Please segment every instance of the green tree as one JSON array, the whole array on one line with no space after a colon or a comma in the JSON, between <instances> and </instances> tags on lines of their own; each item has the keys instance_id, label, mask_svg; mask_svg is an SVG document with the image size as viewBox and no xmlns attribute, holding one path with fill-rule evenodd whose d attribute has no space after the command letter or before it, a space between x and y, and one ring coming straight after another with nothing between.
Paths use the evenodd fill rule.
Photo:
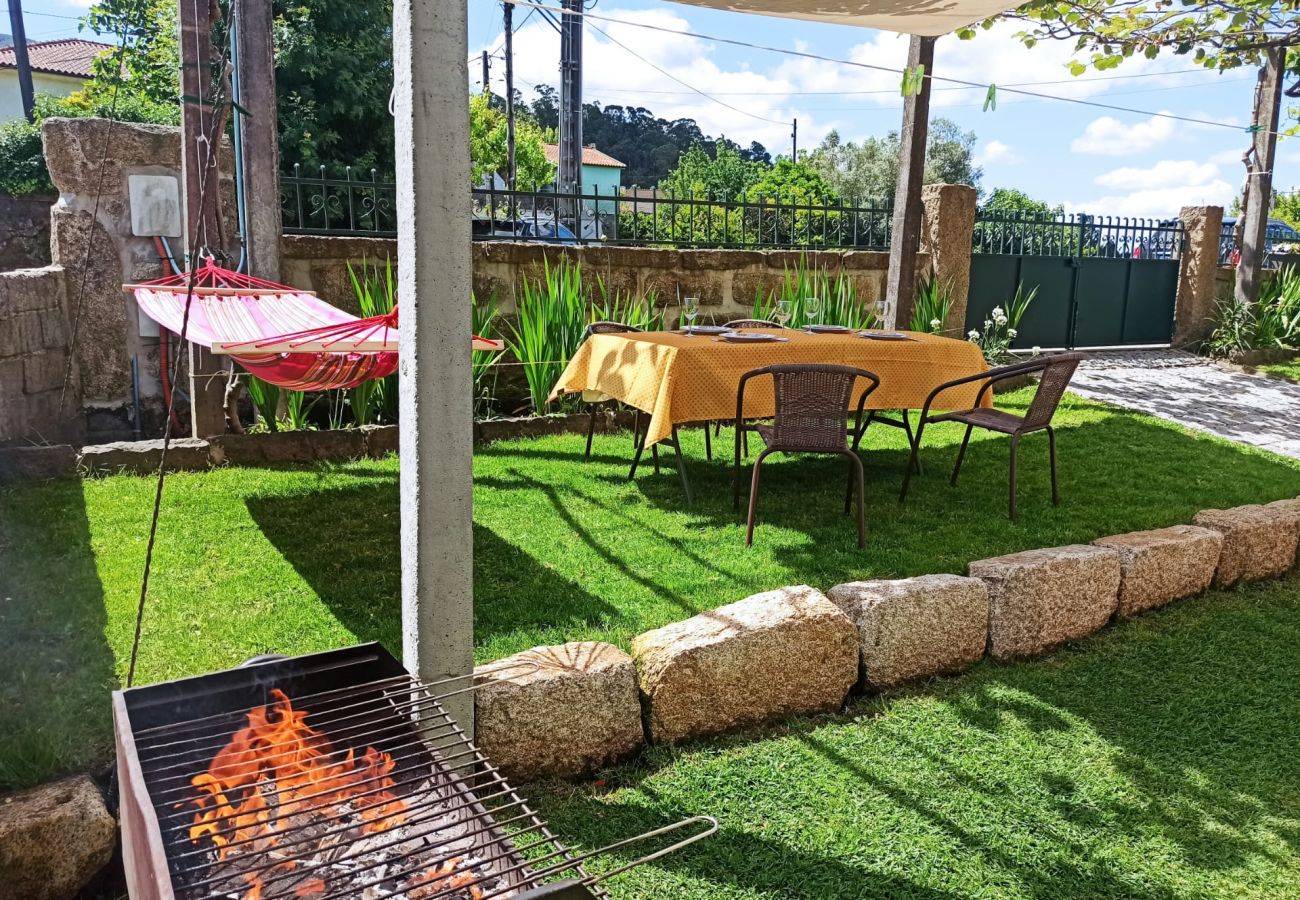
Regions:
<instances>
[{"instance_id":1,"label":"green tree","mask_svg":"<svg viewBox=\"0 0 1300 900\"><path fill-rule=\"evenodd\" d=\"M168 0L103 0L89 8L83 24L96 32L114 36L121 49L100 54L92 61L92 78L71 99L72 107L90 114L94 110L126 109L136 116L132 120L166 123L179 123L177 75L180 65L177 40L178 6Z\"/></svg>"},{"instance_id":2,"label":"green tree","mask_svg":"<svg viewBox=\"0 0 1300 900\"><path fill-rule=\"evenodd\" d=\"M822 176L836 193L856 203L885 202L894 196L899 167L900 137L898 131L891 131L884 137L870 137L859 142L844 142L836 131L832 131L808 157L808 164ZM925 179L928 183L968 184L978 188L983 172L973 161L973 150L976 138L973 132L963 131L956 123L944 118L937 118L930 123L927 143Z\"/></svg>"},{"instance_id":3,"label":"green tree","mask_svg":"<svg viewBox=\"0 0 1300 900\"><path fill-rule=\"evenodd\" d=\"M771 167L761 170L761 176L751 184L745 192L746 199L753 201L771 198L784 202L792 202L799 204L828 205L838 203L839 197L829 182L805 160L795 162L787 157L782 157Z\"/></svg>"},{"instance_id":4,"label":"green tree","mask_svg":"<svg viewBox=\"0 0 1300 900\"><path fill-rule=\"evenodd\" d=\"M760 165L744 158L736 148L726 145L717 145L712 157L702 144L696 143L680 156L677 164L659 184L661 190L670 191L675 197L726 200L736 199L761 177L762 169Z\"/></svg>"},{"instance_id":5,"label":"green tree","mask_svg":"<svg viewBox=\"0 0 1300 900\"><path fill-rule=\"evenodd\" d=\"M1064 207L1058 204L1054 206L1042 201L1035 200L1020 190L1000 187L994 189L980 205L981 211L1018 213L1046 218L1064 214Z\"/></svg>"},{"instance_id":6,"label":"green tree","mask_svg":"<svg viewBox=\"0 0 1300 900\"><path fill-rule=\"evenodd\" d=\"M483 94L473 94L469 99L471 175L471 185L480 185L494 173L505 173L508 164L507 125L506 116L494 106L490 98ZM515 145L517 183L522 190L549 184L554 180L555 166L546 158L542 131L530 118L516 118Z\"/></svg>"}]
</instances>

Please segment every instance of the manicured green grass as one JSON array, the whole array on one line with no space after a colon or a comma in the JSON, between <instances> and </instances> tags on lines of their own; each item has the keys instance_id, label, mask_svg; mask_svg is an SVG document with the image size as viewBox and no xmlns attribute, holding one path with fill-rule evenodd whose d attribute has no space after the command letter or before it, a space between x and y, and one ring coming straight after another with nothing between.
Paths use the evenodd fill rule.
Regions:
<instances>
[{"instance_id":1,"label":"manicured green grass","mask_svg":"<svg viewBox=\"0 0 1300 900\"><path fill-rule=\"evenodd\" d=\"M1300 382L1300 360L1294 360L1289 362L1259 366L1257 370L1273 376L1297 382Z\"/></svg>"},{"instance_id":2,"label":"manicured green grass","mask_svg":"<svg viewBox=\"0 0 1300 900\"><path fill-rule=\"evenodd\" d=\"M638 763L609 771L596 785L536 785L529 791L558 833L588 849L692 815L709 813L719 819L721 832L693 848L620 877L609 885L616 900L671 897L677 900L920 898L1279 898L1300 896L1300 695L1300 574L1286 580L1227 593L1216 592L1107 630L1043 660L1009 665L984 662L962 678L938 680L910 694L859 701L845 715L771 729L763 739L742 735L677 751L653 749ZM593 863L593 869L613 869L613 859Z\"/></svg>"},{"instance_id":3,"label":"manicured green grass","mask_svg":"<svg viewBox=\"0 0 1300 900\"><path fill-rule=\"evenodd\" d=\"M689 466L697 497L688 508L670 464L657 477L647 465L634 483L625 479L631 443L627 434L598 438L592 461L583 461L581 436L511 441L478 449L475 462L476 656L492 659L542 643L601 638L624 646L638 632L784 584L807 583L824 589L845 580L962 571L972 559L1187 521L1200 508L1271 500L1300 494L1300 463L1179 429L1148 417L1071 399L1059 414L1063 504L1049 504L1045 437L1033 436L1022 445L1021 521L1006 520L1006 439L984 435L973 442L959 488L946 484L959 432L941 427L927 432L924 475L902 507L896 499L905 457L901 431L872 427L866 445L869 547L859 552L850 518L842 514L845 472L841 460L777 458L766 468L755 547L744 548L741 517L732 510L730 467L723 459L706 464L699 430L688 433ZM255 654L308 652L371 639L399 650L397 462L393 459L293 469L230 469L168 478L137 676L145 684L233 665ZM27 783L55 771L104 761L112 743L106 694L124 678L128 662L154 485L149 478L120 476L0 490L0 785ZM998 402L1023 407L1025 393Z\"/></svg>"}]
</instances>

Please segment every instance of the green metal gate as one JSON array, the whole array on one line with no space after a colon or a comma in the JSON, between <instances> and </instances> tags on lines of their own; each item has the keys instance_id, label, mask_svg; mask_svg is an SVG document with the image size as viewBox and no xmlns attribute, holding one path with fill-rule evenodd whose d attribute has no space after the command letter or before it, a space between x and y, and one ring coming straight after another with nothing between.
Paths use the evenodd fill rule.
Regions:
<instances>
[{"instance_id":1,"label":"green metal gate","mask_svg":"<svg viewBox=\"0 0 1300 900\"><path fill-rule=\"evenodd\" d=\"M994 307L1006 309L1019 288L1039 290L1024 316L1012 345L1016 348L1080 348L1137 345L1166 345L1171 341L1182 237L1179 223L1162 224L1155 221L1084 216L1043 216L982 212L976 225L966 329L982 330Z\"/></svg>"}]
</instances>

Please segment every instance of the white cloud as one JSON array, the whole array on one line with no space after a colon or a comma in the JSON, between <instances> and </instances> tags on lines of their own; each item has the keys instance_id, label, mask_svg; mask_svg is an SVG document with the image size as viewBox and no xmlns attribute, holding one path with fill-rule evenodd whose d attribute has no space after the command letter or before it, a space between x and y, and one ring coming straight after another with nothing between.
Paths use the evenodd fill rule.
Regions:
<instances>
[{"instance_id":1,"label":"white cloud","mask_svg":"<svg viewBox=\"0 0 1300 900\"><path fill-rule=\"evenodd\" d=\"M1122 167L1104 173L1094 178L1094 185L1113 192L1084 201L1073 201L1065 204L1067 211L1120 216L1162 218L1175 216L1181 206L1203 204L1228 205L1236 193L1236 188L1222 177L1217 163L1186 160L1162 160L1148 167Z\"/></svg>"},{"instance_id":2,"label":"white cloud","mask_svg":"<svg viewBox=\"0 0 1300 900\"><path fill-rule=\"evenodd\" d=\"M657 117L695 119L706 134L725 134L743 142L758 140L775 152L789 152L789 120L798 117L801 147L813 146L833 127L847 140L898 128L901 103L898 73L804 58L757 53L739 62L720 63L720 47L711 41L590 18L584 41L586 100L650 108ZM968 89L937 81L931 102L935 109L981 105L989 82L1005 87L1028 82L1061 82L1034 89L1062 97L1089 97L1105 93L1118 83L1094 72L1072 80L1065 65L1072 55L1068 42L1046 41L1029 50L1014 35L1022 26L1005 22L967 42L950 35L938 40L935 75L977 82L980 86ZM535 15L515 36L517 87L530 97L532 84L558 85L559 36L549 25ZM866 65L897 69L906 65L907 37L869 30L865 40L836 55ZM692 28L685 14L669 8L634 10L602 7L602 15L678 31ZM694 93L603 36L598 28L675 77L724 101L735 110ZM1125 64L1124 75L1163 72L1177 63L1136 59ZM1043 101L1020 97L1004 90L998 93L998 105ZM493 89L502 92L503 65L492 70ZM495 49L503 42L500 34L473 52ZM1143 80L1145 84L1163 84L1167 79L1159 76ZM798 49L818 52L817 45L796 45Z\"/></svg>"},{"instance_id":3,"label":"white cloud","mask_svg":"<svg viewBox=\"0 0 1300 900\"><path fill-rule=\"evenodd\" d=\"M977 165L982 166L1001 164L1006 165L1013 165L1023 160L1013 147L1001 141L995 139L989 141L977 150L974 156L974 161Z\"/></svg>"},{"instance_id":4,"label":"white cloud","mask_svg":"<svg viewBox=\"0 0 1300 900\"><path fill-rule=\"evenodd\" d=\"M1088 124L1082 135L1071 142L1071 150L1077 153L1118 156L1126 156L1147 151L1172 139L1176 131L1176 122L1171 119L1155 116L1136 122L1123 122L1111 116L1101 116Z\"/></svg>"}]
</instances>

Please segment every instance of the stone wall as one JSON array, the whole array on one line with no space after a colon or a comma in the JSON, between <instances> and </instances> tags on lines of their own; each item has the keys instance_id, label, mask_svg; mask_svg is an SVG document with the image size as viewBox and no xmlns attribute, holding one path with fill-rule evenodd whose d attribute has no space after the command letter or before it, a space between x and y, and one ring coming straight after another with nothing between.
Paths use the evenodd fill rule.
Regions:
<instances>
[{"instance_id":1,"label":"stone wall","mask_svg":"<svg viewBox=\"0 0 1300 900\"><path fill-rule=\"evenodd\" d=\"M62 269L48 267L0 272L0 447L47 441L78 442L81 437L81 414L79 371L75 363L69 370L66 295ZM68 381L66 395L64 389L65 375Z\"/></svg>"},{"instance_id":2,"label":"stone wall","mask_svg":"<svg viewBox=\"0 0 1300 900\"><path fill-rule=\"evenodd\" d=\"M81 376L83 401L91 440L111 440L131 437L136 428L133 405L132 358L138 363L142 431L148 433L161 429L162 407L157 336L142 336L139 318L133 299L122 291L122 283L159 277L164 271L153 238L132 235L128 177L135 174L180 176L180 132L176 127L109 122L105 120L50 118L42 126L43 147L51 177L61 195L50 211L50 247L53 266L63 273L69 318L78 320L73 353ZM233 238L233 181L224 177L220 186L227 224L225 234ZM184 250L173 240L172 252L179 259Z\"/></svg>"},{"instance_id":3,"label":"stone wall","mask_svg":"<svg viewBox=\"0 0 1300 900\"><path fill-rule=\"evenodd\" d=\"M47 266L51 263L50 246L50 208L57 198L53 196L22 196L0 195L0 271Z\"/></svg>"},{"instance_id":4,"label":"stone wall","mask_svg":"<svg viewBox=\"0 0 1300 900\"><path fill-rule=\"evenodd\" d=\"M540 243L477 242L473 248L475 294L482 299L495 292L502 312L509 315L515 308L515 298L523 280L541 279L547 260L553 265L565 258L581 263L585 277L594 281L598 275L609 290L641 296L653 292L659 305L676 305L679 296L699 296L704 316L721 320L749 314L756 292L777 289L788 271L796 268L802 259L835 275L845 273L852 279L860 298L870 303L883 295L889 254L875 251L791 251L707 250L604 246L567 247ZM346 267L366 260L382 262L397 255L395 240L290 235L282 241L282 276L286 282L317 292L324 300L348 310L356 307ZM918 259L918 271L927 271L931 261L927 253Z\"/></svg>"}]
</instances>

